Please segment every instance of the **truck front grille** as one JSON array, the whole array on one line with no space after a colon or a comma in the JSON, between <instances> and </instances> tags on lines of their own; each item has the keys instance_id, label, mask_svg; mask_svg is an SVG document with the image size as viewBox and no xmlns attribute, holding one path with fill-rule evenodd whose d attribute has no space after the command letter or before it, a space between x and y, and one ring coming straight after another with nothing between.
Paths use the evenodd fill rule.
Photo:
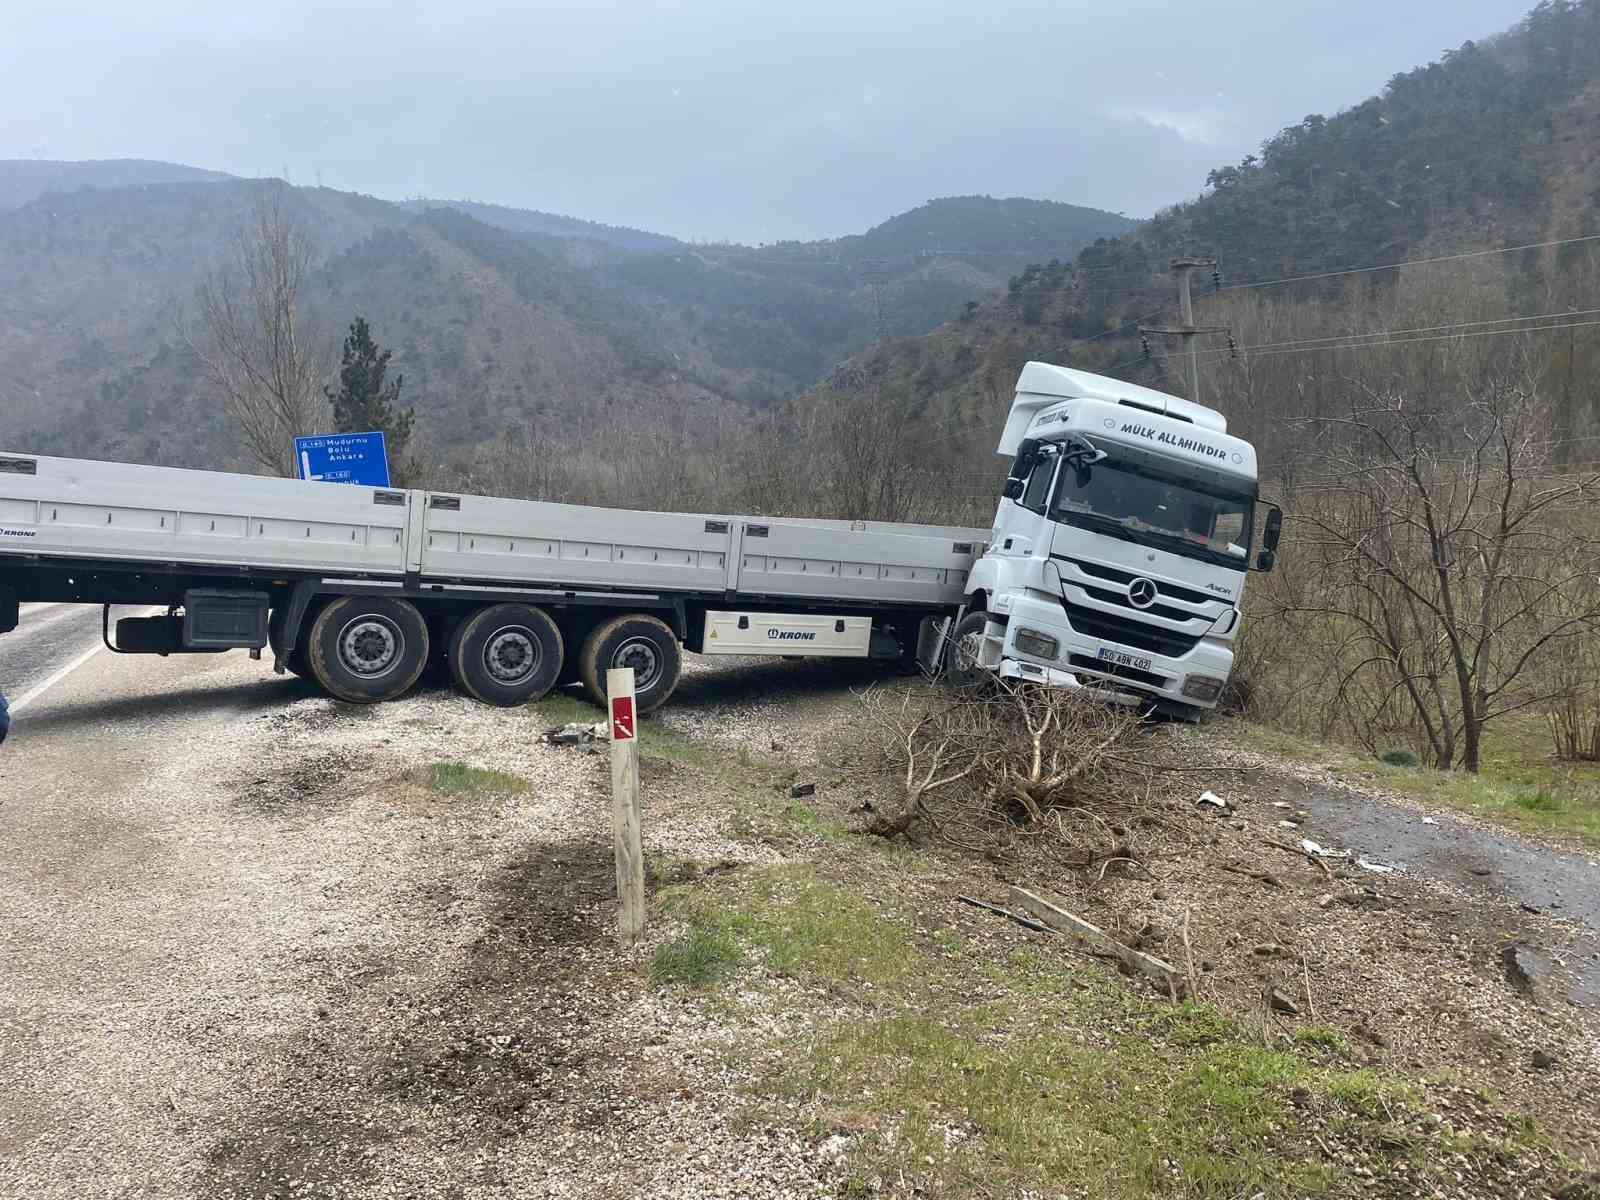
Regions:
<instances>
[{"instance_id":1,"label":"truck front grille","mask_svg":"<svg viewBox=\"0 0 1600 1200\"><path fill-rule=\"evenodd\" d=\"M1063 599L1062 603L1070 624L1075 631L1100 640L1134 648L1166 657L1180 657L1193 649L1200 639L1080 605Z\"/></svg>"},{"instance_id":2,"label":"truck front grille","mask_svg":"<svg viewBox=\"0 0 1600 1200\"><path fill-rule=\"evenodd\" d=\"M1055 559L1073 564L1087 575L1125 585L1140 577L1134 572L1080 559L1059 555L1051 555ZM1160 580L1156 582L1158 590L1164 596L1192 604L1206 604L1218 602L1221 597Z\"/></svg>"}]
</instances>

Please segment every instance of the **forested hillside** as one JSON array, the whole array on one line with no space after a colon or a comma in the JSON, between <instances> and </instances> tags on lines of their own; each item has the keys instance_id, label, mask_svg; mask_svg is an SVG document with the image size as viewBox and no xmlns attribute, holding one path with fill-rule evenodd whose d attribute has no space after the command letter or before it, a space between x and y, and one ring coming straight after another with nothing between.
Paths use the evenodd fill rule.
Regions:
<instances>
[{"instance_id":1,"label":"forested hillside","mask_svg":"<svg viewBox=\"0 0 1600 1200\"><path fill-rule=\"evenodd\" d=\"M620 401L682 414L706 405L733 419L800 392L885 329L923 333L1004 280L1039 247L1070 254L1099 234L1127 228L1124 218L1065 205L974 197L935 202L856 238L779 247L689 246L658 234L468 201L390 203L347 192L238 180L167 163L0 164L0 194L17 202L0 216L0 442L58 453L225 466L242 464L235 435L203 380L186 338L197 282L224 257L264 186L284 193L288 210L317 243L317 265L303 299L307 330L320 339L327 364L347 322L363 314L393 356L417 415L418 447L438 461L546 418L567 421Z\"/></svg>"}]
</instances>

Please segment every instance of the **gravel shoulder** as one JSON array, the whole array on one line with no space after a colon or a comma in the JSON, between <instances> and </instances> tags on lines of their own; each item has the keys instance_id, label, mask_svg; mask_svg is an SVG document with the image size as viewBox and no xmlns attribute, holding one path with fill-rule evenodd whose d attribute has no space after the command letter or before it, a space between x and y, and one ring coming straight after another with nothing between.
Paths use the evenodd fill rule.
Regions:
<instances>
[{"instance_id":1,"label":"gravel shoulder","mask_svg":"<svg viewBox=\"0 0 1600 1200\"><path fill-rule=\"evenodd\" d=\"M764 1195L818 1195L815 1153L778 1129L740 1130L715 1029L666 1007L642 983L642 951L621 952L609 936L613 883L602 759L542 745L538 714L492 710L442 691L371 709L337 704L244 660L121 660L104 657L85 667L31 711L0 757L0 909L0 1194L11 1196L684 1196L749 1194L754 1171ZM646 846L658 854L715 862L776 857L730 837L666 765L651 788L664 819ZM513 783L444 797L426 785L426 767L443 761L513 776Z\"/></svg>"}]
</instances>

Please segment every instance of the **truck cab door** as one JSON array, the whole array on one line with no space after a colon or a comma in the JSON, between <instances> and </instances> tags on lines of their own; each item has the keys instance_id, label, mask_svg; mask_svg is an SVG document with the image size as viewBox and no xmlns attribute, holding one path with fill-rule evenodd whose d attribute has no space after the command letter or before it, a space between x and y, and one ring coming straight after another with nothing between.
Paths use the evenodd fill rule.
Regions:
<instances>
[{"instance_id":1,"label":"truck cab door","mask_svg":"<svg viewBox=\"0 0 1600 1200\"><path fill-rule=\"evenodd\" d=\"M995 538L990 552L999 556L1027 558L1040 543L1051 490L1060 460L1055 454L1037 456L1022 481L1021 495L1002 499L996 521Z\"/></svg>"}]
</instances>

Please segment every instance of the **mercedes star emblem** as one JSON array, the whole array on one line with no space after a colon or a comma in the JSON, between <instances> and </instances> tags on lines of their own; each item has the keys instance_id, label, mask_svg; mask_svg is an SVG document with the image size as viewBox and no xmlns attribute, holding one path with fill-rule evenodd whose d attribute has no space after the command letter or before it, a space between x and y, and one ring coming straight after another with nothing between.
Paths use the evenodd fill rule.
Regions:
<instances>
[{"instance_id":1,"label":"mercedes star emblem","mask_svg":"<svg viewBox=\"0 0 1600 1200\"><path fill-rule=\"evenodd\" d=\"M1141 577L1133 580L1129 586L1129 600L1132 605L1141 609L1150 607L1157 598L1158 592L1155 584L1151 579Z\"/></svg>"}]
</instances>

